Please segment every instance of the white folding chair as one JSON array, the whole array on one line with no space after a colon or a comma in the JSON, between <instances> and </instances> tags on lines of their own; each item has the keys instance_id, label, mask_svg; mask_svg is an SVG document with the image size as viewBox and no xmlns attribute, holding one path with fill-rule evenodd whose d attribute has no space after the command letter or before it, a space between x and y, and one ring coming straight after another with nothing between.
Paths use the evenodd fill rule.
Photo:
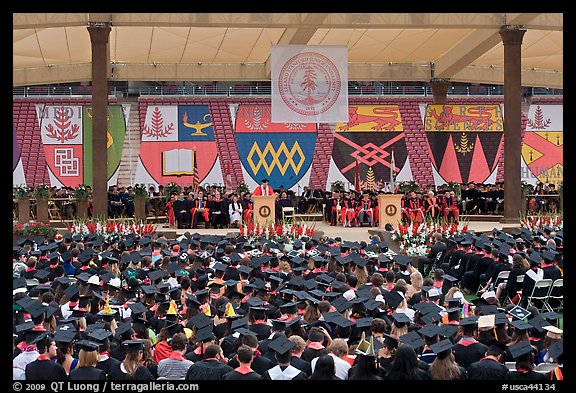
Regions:
<instances>
[{"instance_id":1,"label":"white folding chair","mask_svg":"<svg viewBox=\"0 0 576 393\"><path fill-rule=\"evenodd\" d=\"M535 282L532 292L528 297L528 306L533 306L537 308L540 312L553 311L547 303L548 295L550 291L553 281L552 279L542 279ZM539 307L538 304L542 304Z\"/></svg>"},{"instance_id":2,"label":"white folding chair","mask_svg":"<svg viewBox=\"0 0 576 393\"><path fill-rule=\"evenodd\" d=\"M290 223L293 221L294 213L294 207L284 207L282 208L283 222L286 223Z\"/></svg>"},{"instance_id":3,"label":"white folding chair","mask_svg":"<svg viewBox=\"0 0 576 393\"><path fill-rule=\"evenodd\" d=\"M563 278L554 280L551 286L546 300L546 304L548 309L552 310L557 312L563 310Z\"/></svg>"},{"instance_id":4,"label":"white folding chair","mask_svg":"<svg viewBox=\"0 0 576 393\"><path fill-rule=\"evenodd\" d=\"M506 283L510 274L510 270L503 270L505 271L500 271L494 284L494 288L497 288L500 283Z\"/></svg>"},{"instance_id":5,"label":"white folding chair","mask_svg":"<svg viewBox=\"0 0 576 393\"><path fill-rule=\"evenodd\" d=\"M518 275L516 279L516 288L518 288L517 292L515 293L520 296L521 296L522 291L522 287L525 275L523 273L522 275ZM512 300L509 295L507 295L504 301L504 304L511 304L512 302Z\"/></svg>"},{"instance_id":6,"label":"white folding chair","mask_svg":"<svg viewBox=\"0 0 576 393\"><path fill-rule=\"evenodd\" d=\"M505 361L505 366L511 371L515 371L516 369L516 362L514 361L507 361L506 363Z\"/></svg>"},{"instance_id":7,"label":"white folding chair","mask_svg":"<svg viewBox=\"0 0 576 393\"><path fill-rule=\"evenodd\" d=\"M547 373L555 369L558 365L557 363L548 363L544 362L535 366L534 371L542 373Z\"/></svg>"}]
</instances>

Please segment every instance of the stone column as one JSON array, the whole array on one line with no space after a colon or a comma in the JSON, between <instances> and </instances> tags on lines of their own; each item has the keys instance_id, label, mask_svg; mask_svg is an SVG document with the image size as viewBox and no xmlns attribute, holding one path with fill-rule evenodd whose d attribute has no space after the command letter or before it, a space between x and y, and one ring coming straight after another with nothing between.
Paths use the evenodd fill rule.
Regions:
<instances>
[{"instance_id":1,"label":"stone column","mask_svg":"<svg viewBox=\"0 0 576 393\"><path fill-rule=\"evenodd\" d=\"M522 97L521 80L521 47L523 37L526 31L517 26L503 25L499 32L502 38L504 49L504 160L504 213L501 223L519 223L519 214L521 210L522 199L521 186L521 101Z\"/></svg>"},{"instance_id":2,"label":"stone column","mask_svg":"<svg viewBox=\"0 0 576 393\"><path fill-rule=\"evenodd\" d=\"M432 90L433 98L433 103L436 104L443 105L447 104L447 92L449 85L448 79L436 78L431 78L430 85Z\"/></svg>"},{"instance_id":3,"label":"stone column","mask_svg":"<svg viewBox=\"0 0 576 393\"><path fill-rule=\"evenodd\" d=\"M108 218L107 177L107 116L108 96L109 34L111 30L111 23L101 22L90 22L88 29L90 36L92 47L92 154L93 201L94 216Z\"/></svg>"}]
</instances>

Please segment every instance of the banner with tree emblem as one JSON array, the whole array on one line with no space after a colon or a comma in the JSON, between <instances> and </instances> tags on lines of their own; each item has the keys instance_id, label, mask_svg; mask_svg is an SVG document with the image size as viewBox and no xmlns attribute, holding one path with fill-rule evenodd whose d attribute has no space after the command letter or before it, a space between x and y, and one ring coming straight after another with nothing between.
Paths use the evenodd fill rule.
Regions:
<instances>
[{"instance_id":1,"label":"banner with tree emblem","mask_svg":"<svg viewBox=\"0 0 576 393\"><path fill-rule=\"evenodd\" d=\"M534 185L538 182L549 184L554 183L557 189L560 182L563 181L563 105L531 105L529 110L523 142L522 149L522 180Z\"/></svg>"},{"instance_id":2,"label":"banner with tree emblem","mask_svg":"<svg viewBox=\"0 0 576 393\"><path fill-rule=\"evenodd\" d=\"M435 181L436 186L453 181L460 183L484 183L495 173L499 157L503 147L503 120L501 107L497 104L480 104L476 105L427 105L425 110L424 127L427 138L430 158L432 162Z\"/></svg>"},{"instance_id":3,"label":"banner with tree emblem","mask_svg":"<svg viewBox=\"0 0 576 393\"><path fill-rule=\"evenodd\" d=\"M396 175L396 180L401 180L398 176L399 172L410 173L403 123L398 105L350 105L349 110L349 123L337 123L335 129L332 162L328 177L328 185L337 180L355 185L355 174L357 161L361 189L378 190L383 189L386 183L390 183L392 159L392 153L395 159L393 171Z\"/></svg>"},{"instance_id":4,"label":"banner with tree emblem","mask_svg":"<svg viewBox=\"0 0 576 393\"><path fill-rule=\"evenodd\" d=\"M271 49L272 112L272 120L276 123L288 122L293 123L348 122L348 46L280 45L273 45Z\"/></svg>"},{"instance_id":5,"label":"banner with tree emblem","mask_svg":"<svg viewBox=\"0 0 576 393\"><path fill-rule=\"evenodd\" d=\"M249 187L254 188L265 178L269 179L269 183L274 189L282 186L287 190L295 186L302 180L304 184L308 184L304 177L308 174L312 161L316 143L317 128L315 123L278 123L272 122L270 105L260 104L248 105L240 104L236 113L235 124L236 138L239 156L243 166L244 176Z\"/></svg>"},{"instance_id":6,"label":"banner with tree emblem","mask_svg":"<svg viewBox=\"0 0 576 393\"><path fill-rule=\"evenodd\" d=\"M221 180L222 176L219 165L215 168L217 161L217 149L211 113L208 105L148 105L142 135L138 167L136 173L136 182L145 184L158 185L173 182L183 185L192 185L195 165L198 171L197 175L201 184L213 169L217 170Z\"/></svg>"}]
</instances>

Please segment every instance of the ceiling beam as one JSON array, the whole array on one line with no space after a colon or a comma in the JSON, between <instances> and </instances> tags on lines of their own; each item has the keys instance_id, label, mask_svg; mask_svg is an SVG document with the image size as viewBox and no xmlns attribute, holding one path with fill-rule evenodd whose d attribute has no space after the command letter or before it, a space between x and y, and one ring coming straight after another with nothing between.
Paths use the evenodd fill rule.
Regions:
<instances>
[{"instance_id":1,"label":"ceiling beam","mask_svg":"<svg viewBox=\"0 0 576 393\"><path fill-rule=\"evenodd\" d=\"M13 29L23 29L86 25L90 22L111 22L113 26L203 27L252 28L295 28L306 27L307 13L13 13ZM391 29L497 29L504 24L521 24L510 19L511 14L495 13L328 13L327 16L317 28L349 29L362 28ZM563 30L563 13L550 13L541 15L526 27L547 30Z\"/></svg>"},{"instance_id":2,"label":"ceiling beam","mask_svg":"<svg viewBox=\"0 0 576 393\"><path fill-rule=\"evenodd\" d=\"M305 27L291 28L286 28L283 33L278 42L277 45L306 45L316 32L319 27L329 14L327 13L310 13L303 16L302 22ZM269 54L265 62L265 65L268 78L270 78L271 72L271 58Z\"/></svg>"},{"instance_id":3,"label":"ceiling beam","mask_svg":"<svg viewBox=\"0 0 576 393\"><path fill-rule=\"evenodd\" d=\"M501 42L501 37L498 29L494 30L478 30L474 31L466 37L441 57L434 62L434 77L439 78L450 78L478 58ZM507 14L505 20L504 24L513 25L525 25L538 16L540 14Z\"/></svg>"},{"instance_id":4,"label":"ceiling beam","mask_svg":"<svg viewBox=\"0 0 576 393\"><path fill-rule=\"evenodd\" d=\"M501 67L494 67L468 66L461 70L450 79L450 81L457 82L503 85L504 81L504 69ZM521 85L524 87L539 87L563 89L563 72L559 71L536 70L524 69L521 72Z\"/></svg>"}]
</instances>

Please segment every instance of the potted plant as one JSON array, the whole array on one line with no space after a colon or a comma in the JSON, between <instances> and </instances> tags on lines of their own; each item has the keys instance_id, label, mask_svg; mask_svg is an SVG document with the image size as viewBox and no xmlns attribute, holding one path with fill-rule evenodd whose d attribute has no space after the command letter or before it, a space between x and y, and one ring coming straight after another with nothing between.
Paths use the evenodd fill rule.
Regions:
<instances>
[{"instance_id":1,"label":"potted plant","mask_svg":"<svg viewBox=\"0 0 576 393\"><path fill-rule=\"evenodd\" d=\"M526 215L527 206L528 202L528 196L530 193L532 189L531 185L526 182L527 181L522 181L521 184L521 194L522 198L521 203L521 215L524 216Z\"/></svg>"},{"instance_id":2,"label":"potted plant","mask_svg":"<svg viewBox=\"0 0 576 393\"><path fill-rule=\"evenodd\" d=\"M449 181L445 186L445 191L454 191L456 197L459 199L461 198L461 188L460 184L454 181Z\"/></svg>"},{"instance_id":3,"label":"potted plant","mask_svg":"<svg viewBox=\"0 0 576 393\"><path fill-rule=\"evenodd\" d=\"M403 194L407 194L411 192L416 192L416 193L420 192L420 187L419 185L416 181L413 180L409 181L405 181L401 182L398 186L398 191Z\"/></svg>"},{"instance_id":4,"label":"potted plant","mask_svg":"<svg viewBox=\"0 0 576 393\"><path fill-rule=\"evenodd\" d=\"M30 198L32 194L33 189L29 187L24 184L22 184L15 187L13 194L13 196L16 201L18 205L18 222L22 224L30 222Z\"/></svg>"},{"instance_id":5,"label":"potted plant","mask_svg":"<svg viewBox=\"0 0 576 393\"><path fill-rule=\"evenodd\" d=\"M242 182L238 183L237 187L236 188L236 194L240 197L242 197L243 194L250 191L247 185L243 180Z\"/></svg>"},{"instance_id":6,"label":"potted plant","mask_svg":"<svg viewBox=\"0 0 576 393\"><path fill-rule=\"evenodd\" d=\"M337 180L331 183L331 191L334 192L343 192L345 191L345 187L344 182L340 180Z\"/></svg>"},{"instance_id":7,"label":"potted plant","mask_svg":"<svg viewBox=\"0 0 576 393\"><path fill-rule=\"evenodd\" d=\"M48 209L48 201L51 195L50 191L50 187L46 184L38 184L35 188L33 194L36 200L36 221L41 222L49 222Z\"/></svg>"},{"instance_id":8,"label":"potted plant","mask_svg":"<svg viewBox=\"0 0 576 393\"><path fill-rule=\"evenodd\" d=\"M181 186L174 182L171 182L166 185L165 186L163 192L167 202L168 201L170 200L170 196L171 194L175 194L178 196L182 189Z\"/></svg>"},{"instance_id":9,"label":"potted plant","mask_svg":"<svg viewBox=\"0 0 576 393\"><path fill-rule=\"evenodd\" d=\"M88 217L88 200L91 195L88 185L84 184L79 184L74 191L74 195L77 201L77 215L82 218Z\"/></svg>"},{"instance_id":10,"label":"potted plant","mask_svg":"<svg viewBox=\"0 0 576 393\"><path fill-rule=\"evenodd\" d=\"M133 186L134 202L134 216L136 220L140 220L145 221L146 219L145 206L146 199L148 198L148 193L145 184L138 183Z\"/></svg>"},{"instance_id":11,"label":"potted plant","mask_svg":"<svg viewBox=\"0 0 576 393\"><path fill-rule=\"evenodd\" d=\"M48 239L53 239L57 233L57 229L53 227L46 223L40 222L35 222L31 223L19 223L13 226L13 244L16 244L17 240L21 238L27 238L32 240L37 236L42 236Z\"/></svg>"}]
</instances>

